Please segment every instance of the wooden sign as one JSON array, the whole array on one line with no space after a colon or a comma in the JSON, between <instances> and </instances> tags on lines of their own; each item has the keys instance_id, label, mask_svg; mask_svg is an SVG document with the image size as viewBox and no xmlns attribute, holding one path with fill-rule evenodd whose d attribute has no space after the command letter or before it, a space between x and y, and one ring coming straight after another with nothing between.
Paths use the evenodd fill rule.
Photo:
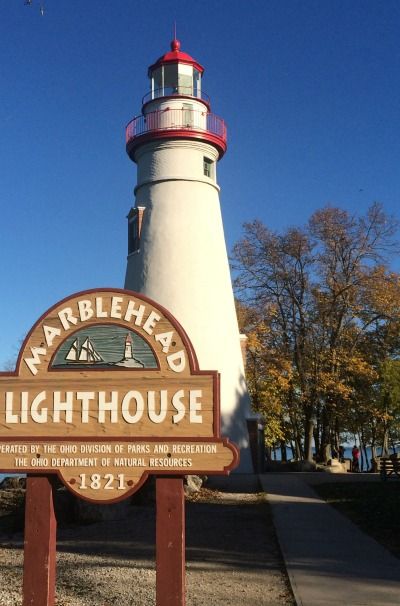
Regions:
<instances>
[{"instance_id":1,"label":"wooden sign","mask_svg":"<svg viewBox=\"0 0 400 606\"><path fill-rule=\"evenodd\" d=\"M56 473L70 490L88 500L107 502L117 501L138 489L148 475L227 474L238 464L238 450L227 439L220 436L219 395L219 376L216 371L200 370L193 347L183 329L166 309L139 294L127 291L103 289L78 293L55 305L38 320L22 345L15 373L0 373L0 471L21 473Z\"/></svg>"}]
</instances>

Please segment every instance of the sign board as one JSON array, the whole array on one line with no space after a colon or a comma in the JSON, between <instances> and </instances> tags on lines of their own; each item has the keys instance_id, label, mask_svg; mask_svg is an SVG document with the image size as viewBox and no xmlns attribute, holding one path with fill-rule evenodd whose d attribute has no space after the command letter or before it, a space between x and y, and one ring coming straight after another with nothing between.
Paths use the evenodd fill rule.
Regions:
<instances>
[{"instance_id":1,"label":"sign board","mask_svg":"<svg viewBox=\"0 0 400 606\"><path fill-rule=\"evenodd\" d=\"M228 474L238 463L238 450L227 438L220 437L219 392L219 376L216 371L200 370L194 349L183 329L167 310L143 296L129 291L104 289L75 294L55 305L39 319L28 335L21 349L15 373L0 373L0 470L15 473L57 473L67 487L82 498L100 502L117 501L138 489L149 475Z\"/></svg>"}]
</instances>

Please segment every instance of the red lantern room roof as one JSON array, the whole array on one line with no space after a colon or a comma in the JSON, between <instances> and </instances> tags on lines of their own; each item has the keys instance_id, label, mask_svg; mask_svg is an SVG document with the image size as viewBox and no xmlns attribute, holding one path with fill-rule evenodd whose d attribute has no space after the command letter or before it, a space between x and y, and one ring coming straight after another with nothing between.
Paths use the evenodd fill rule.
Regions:
<instances>
[{"instance_id":1,"label":"red lantern room roof","mask_svg":"<svg viewBox=\"0 0 400 606\"><path fill-rule=\"evenodd\" d=\"M201 73L204 73L204 68L194 59L189 55L185 53L180 50L180 41L175 38L171 43L171 50L159 58L154 64L149 67L149 76L152 71L162 65L174 63L181 63L191 65Z\"/></svg>"}]
</instances>

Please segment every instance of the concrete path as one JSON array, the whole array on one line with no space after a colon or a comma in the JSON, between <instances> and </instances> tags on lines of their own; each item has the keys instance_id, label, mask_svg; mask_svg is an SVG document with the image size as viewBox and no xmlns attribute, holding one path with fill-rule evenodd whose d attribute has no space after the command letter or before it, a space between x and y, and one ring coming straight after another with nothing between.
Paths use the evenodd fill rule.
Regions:
<instances>
[{"instance_id":1,"label":"concrete path","mask_svg":"<svg viewBox=\"0 0 400 606\"><path fill-rule=\"evenodd\" d=\"M286 473L267 473L260 476L260 481L263 489L268 495L278 537L292 587L298 606L400 606L400 560L394 557L374 540L366 535L347 519L318 497L314 490L307 483L308 474Z\"/></svg>"}]
</instances>

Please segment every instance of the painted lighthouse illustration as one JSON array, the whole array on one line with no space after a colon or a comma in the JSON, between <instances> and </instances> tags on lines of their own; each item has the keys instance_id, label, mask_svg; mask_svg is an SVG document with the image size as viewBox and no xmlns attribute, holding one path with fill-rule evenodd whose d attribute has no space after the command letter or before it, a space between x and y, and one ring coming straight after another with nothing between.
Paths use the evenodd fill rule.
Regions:
<instances>
[{"instance_id":1,"label":"painted lighthouse illustration","mask_svg":"<svg viewBox=\"0 0 400 606\"><path fill-rule=\"evenodd\" d=\"M126 130L126 149L131 160L137 164L137 183L135 189L135 205L128 214L128 257L125 284L126 288L145 294L170 310L187 332L195 348L201 369L217 369L221 376L221 431L241 448L240 472L252 471L247 419L253 417L245 379L239 334L222 221L217 180L217 163L227 149L227 130L223 120L211 112L210 100L202 88L203 67L193 58L181 50L179 40L173 39L170 50L149 67L150 91L143 97L141 114L130 121Z\"/></svg>"},{"instance_id":2,"label":"painted lighthouse illustration","mask_svg":"<svg viewBox=\"0 0 400 606\"><path fill-rule=\"evenodd\" d=\"M143 362L142 362L134 356L133 349L133 343L131 334L127 333L125 341L125 345L124 356L122 360L115 365L120 366L138 368L143 368L144 366Z\"/></svg>"}]
</instances>

